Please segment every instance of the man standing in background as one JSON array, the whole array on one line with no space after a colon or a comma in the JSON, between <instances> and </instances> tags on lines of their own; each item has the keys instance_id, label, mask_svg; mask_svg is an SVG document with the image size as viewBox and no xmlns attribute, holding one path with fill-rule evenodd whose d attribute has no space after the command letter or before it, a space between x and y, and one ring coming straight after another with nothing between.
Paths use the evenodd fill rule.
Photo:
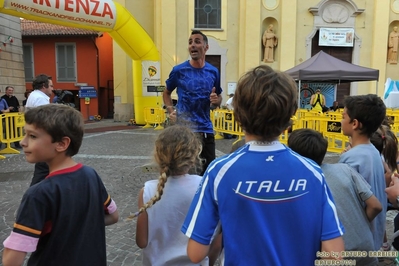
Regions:
<instances>
[{"instance_id":1,"label":"man standing in background","mask_svg":"<svg viewBox=\"0 0 399 266\"><path fill-rule=\"evenodd\" d=\"M53 83L50 77L44 74L40 74L34 79L32 84L33 90L29 96L27 100L26 107L26 111L32 108L43 105L50 104L50 97L52 93L53 89ZM49 173L49 169L47 164L43 162L40 162L35 164L34 174L30 186L31 186L43 180Z\"/></svg>"},{"instance_id":2,"label":"man standing in background","mask_svg":"<svg viewBox=\"0 0 399 266\"><path fill-rule=\"evenodd\" d=\"M52 93L53 89L53 83L51 77L48 76L44 74L40 74L34 79L32 84L33 90L29 96L28 100L27 98L26 109L48 104L50 103L50 97Z\"/></svg>"},{"instance_id":3,"label":"man standing in background","mask_svg":"<svg viewBox=\"0 0 399 266\"><path fill-rule=\"evenodd\" d=\"M3 99L6 101L9 108L9 112L19 112L20 105L18 99L13 95L14 91L14 88L11 86L7 86L5 89L5 94L0 98ZM18 141L16 142L14 142L14 147L20 149L21 147Z\"/></svg>"},{"instance_id":4,"label":"man standing in background","mask_svg":"<svg viewBox=\"0 0 399 266\"><path fill-rule=\"evenodd\" d=\"M1 98L5 100L10 108L10 111L13 112L18 112L19 110L20 105L18 99L13 95L14 91L14 88L11 86L7 86L5 89L5 93Z\"/></svg>"}]
</instances>

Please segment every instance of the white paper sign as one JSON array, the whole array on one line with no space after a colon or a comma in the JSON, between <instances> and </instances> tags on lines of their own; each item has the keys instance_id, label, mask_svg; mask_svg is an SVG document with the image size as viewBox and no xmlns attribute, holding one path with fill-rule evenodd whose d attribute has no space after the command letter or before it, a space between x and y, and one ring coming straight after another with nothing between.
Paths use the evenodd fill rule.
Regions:
<instances>
[{"instance_id":1,"label":"white paper sign","mask_svg":"<svg viewBox=\"0 0 399 266\"><path fill-rule=\"evenodd\" d=\"M353 47L354 33L354 29L352 28L320 28L319 31L319 46L332 46L349 47Z\"/></svg>"}]
</instances>

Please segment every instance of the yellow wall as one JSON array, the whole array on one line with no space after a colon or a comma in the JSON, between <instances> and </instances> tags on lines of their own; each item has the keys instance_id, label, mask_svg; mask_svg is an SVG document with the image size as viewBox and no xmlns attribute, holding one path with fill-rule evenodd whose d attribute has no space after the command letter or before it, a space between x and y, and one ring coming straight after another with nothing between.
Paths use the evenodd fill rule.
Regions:
<instances>
[{"instance_id":1,"label":"yellow wall","mask_svg":"<svg viewBox=\"0 0 399 266\"><path fill-rule=\"evenodd\" d=\"M222 49L227 49L227 63L225 67L224 87L224 101L227 100L227 82L237 82L241 74L251 68L263 63L262 59L263 55L262 35L267 26L271 21L275 26L275 32L278 38L278 44L275 50L275 62L267 64L278 70L284 71L310 58L308 37L318 28L315 24L315 17L308 9L329 2L325 0L318 1L314 0L222 0L222 30L202 30L209 38L213 38ZM138 0L115 0L120 3L126 4L126 7L154 40L160 53L161 63L161 77L163 85L172 67L188 59L187 41L194 24L194 0L150 0L146 1ZM399 11L393 12L391 6L394 0L377 1L373 0L335 0L331 2L340 4L344 3L365 10L354 16L354 26L356 36L361 43L357 55L353 54L353 63L366 67L375 68L380 70L378 94L382 96L384 89L384 83L388 77L399 81L399 65L390 65L386 63L387 47L388 36L394 25L399 26ZM121 96L122 103L133 103L132 90L131 60L124 55L115 44L114 49L114 58L115 96ZM354 86L357 94L376 93L376 82L359 82ZM334 23L329 23L328 27L341 27L346 24ZM276 7L268 7L267 3L277 3Z\"/></svg>"}]
</instances>

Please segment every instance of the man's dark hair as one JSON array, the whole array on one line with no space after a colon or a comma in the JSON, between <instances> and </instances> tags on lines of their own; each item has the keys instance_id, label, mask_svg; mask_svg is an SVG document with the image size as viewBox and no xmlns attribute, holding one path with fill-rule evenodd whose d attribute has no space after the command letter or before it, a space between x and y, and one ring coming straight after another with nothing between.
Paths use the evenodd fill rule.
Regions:
<instances>
[{"instance_id":1,"label":"man's dark hair","mask_svg":"<svg viewBox=\"0 0 399 266\"><path fill-rule=\"evenodd\" d=\"M386 107L384 103L381 98L374 94L367 94L369 95L349 96L344 100L347 115L349 116L351 123L355 118L360 124L360 133L370 138L374 132L378 129L384 120L386 116Z\"/></svg>"},{"instance_id":2,"label":"man's dark hair","mask_svg":"<svg viewBox=\"0 0 399 266\"><path fill-rule=\"evenodd\" d=\"M46 88L50 87L49 86L49 80L53 79L52 78L51 76L48 76L44 74L39 74L41 75L36 76L32 83L33 90L39 90L44 86Z\"/></svg>"},{"instance_id":3,"label":"man's dark hair","mask_svg":"<svg viewBox=\"0 0 399 266\"><path fill-rule=\"evenodd\" d=\"M192 34L190 35L199 34L202 36L205 43L206 44L208 44L208 39L206 35L200 31L198 30L194 30L190 33Z\"/></svg>"},{"instance_id":4,"label":"man's dark hair","mask_svg":"<svg viewBox=\"0 0 399 266\"><path fill-rule=\"evenodd\" d=\"M10 86L6 86L5 88L6 92L8 88L13 88L14 90L14 87L9 85Z\"/></svg>"},{"instance_id":5,"label":"man's dark hair","mask_svg":"<svg viewBox=\"0 0 399 266\"><path fill-rule=\"evenodd\" d=\"M310 129L298 129L293 131L289 136L288 141L288 145L292 150L301 155L314 161L319 165L321 165L327 151L328 141L324 138L322 134L314 130Z\"/></svg>"}]
</instances>

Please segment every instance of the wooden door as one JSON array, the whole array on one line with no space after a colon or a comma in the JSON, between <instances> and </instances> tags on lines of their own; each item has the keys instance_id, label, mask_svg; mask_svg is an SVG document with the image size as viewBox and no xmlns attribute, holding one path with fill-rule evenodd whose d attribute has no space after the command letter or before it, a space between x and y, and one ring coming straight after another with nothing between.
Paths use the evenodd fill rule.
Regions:
<instances>
[{"instance_id":1,"label":"wooden door","mask_svg":"<svg viewBox=\"0 0 399 266\"><path fill-rule=\"evenodd\" d=\"M219 70L219 75L221 71L220 66L221 68L221 56L219 55L206 55L206 59L205 57L206 62L207 62L214 66Z\"/></svg>"},{"instance_id":2,"label":"wooden door","mask_svg":"<svg viewBox=\"0 0 399 266\"><path fill-rule=\"evenodd\" d=\"M324 46L320 46L318 45L319 35L319 30L315 35L312 40L312 52L311 56L313 56L322 50L324 52L343 61L350 63L352 63L352 57L353 47L342 47ZM343 105L343 101L346 96L350 95L350 83L342 83L337 85L337 92L336 99L339 103L339 105Z\"/></svg>"}]
</instances>

